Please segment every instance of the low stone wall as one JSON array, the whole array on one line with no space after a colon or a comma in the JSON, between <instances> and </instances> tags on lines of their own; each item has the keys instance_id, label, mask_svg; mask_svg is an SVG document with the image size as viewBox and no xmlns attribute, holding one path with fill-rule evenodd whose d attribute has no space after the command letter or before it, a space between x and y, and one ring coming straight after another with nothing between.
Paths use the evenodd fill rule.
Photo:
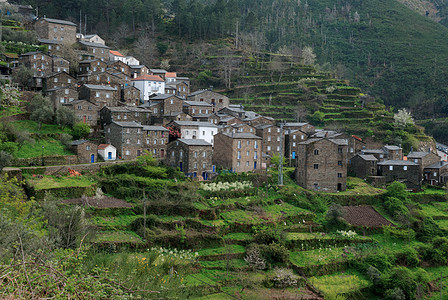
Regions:
<instances>
[{"instance_id":1,"label":"low stone wall","mask_svg":"<svg viewBox=\"0 0 448 300\"><path fill-rule=\"evenodd\" d=\"M28 158L24 158L14 159L12 164L15 166L22 166L26 167L31 166L29 167L45 165L55 166L75 164L78 163L78 157L75 155L69 155L65 156L59 155L54 155L52 156L48 156Z\"/></svg>"},{"instance_id":2,"label":"low stone wall","mask_svg":"<svg viewBox=\"0 0 448 300\"><path fill-rule=\"evenodd\" d=\"M69 168L76 171L84 174L87 173L93 174L99 171L102 167L111 165L119 163L128 163L131 161L115 161L113 162L106 162L86 164L67 165L35 167L25 167L21 168L23 173L31 174L52 175L63 175L67 173Z\"/></svg>"}]
</instances>

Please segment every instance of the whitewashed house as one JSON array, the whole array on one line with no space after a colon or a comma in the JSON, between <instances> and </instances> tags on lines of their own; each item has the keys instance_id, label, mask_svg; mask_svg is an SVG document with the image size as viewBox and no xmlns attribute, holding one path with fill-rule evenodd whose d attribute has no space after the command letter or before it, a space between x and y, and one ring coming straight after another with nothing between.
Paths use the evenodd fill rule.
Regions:
<instances>
[{"instance_id":1,"label":"whitewashed house","mask_svg":"<svg viewBox=\"0 0 448 300\"><path fill-rule=\"evenodd\" d=\"M110 144L100 144L98 147L98 155L102 157L105 161L112 160L116 160L116 147Z\"/></svg>"},{"instance_id":2,"label":"whitewashed house","mask_svg":"<svg viewBox=\"0 0 448 300\"><path fill-rule=\"evenodd\" d=\"M218 133L218 126L214 124L208 122L192 121L174 121L174 126L180 130L182 138L185 139L201 139L213 145L214 143L214 135Z\"/></svg>"},{"instance_id":3,"label":"whitewashed house","mask_svg":"<svg viewBox=\"0 0 448 300\"><path fill-rule=\"evenodd\" d=\"M161 77L154 75L149 75L145 74L132 79L133 86L139 89L140 91L141 100L148 101L151 95L158 94L165 94L165 81Z\"/></svg>"}]
</instances>

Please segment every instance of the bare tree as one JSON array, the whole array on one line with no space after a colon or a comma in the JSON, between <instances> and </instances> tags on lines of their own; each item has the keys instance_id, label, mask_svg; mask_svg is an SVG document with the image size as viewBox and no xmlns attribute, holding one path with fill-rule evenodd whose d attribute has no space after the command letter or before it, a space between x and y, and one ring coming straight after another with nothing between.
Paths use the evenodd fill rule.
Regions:
<instances>
[{"instance_id":1,"label":"bare tree","mask_svg":"<svg viewBox=\"0 0 448 300\"><path fill-rule=\"evenodd\" d=\"M168 70L170 67L170 60L168 59L163 59L160 64L160 68L166 70Z\"/></svg>"},{"instance_id":2,"label":"bare tree","mask_svg":"<svg viewBox=\"0 0 448 300\"><path fill-rule=\"evenodd\" d=\"M241 60L238 58L232 56L232 54L227 51L226 51L223 58L219 61L223 75L224 81L226 88L230 89L231 87L232 72L240 66Z\"/></svg>"},{"instance_id":3,"label":"bare tree","mask_svg":"<svg viewBox=\"0 0 448 300\"><path fill-rule=\"evenodd\" d=\"M284 72L287 68L285 64L282 61L281 57L277 56L275 56L269 65L271 80L271 82L274 82L273 77L274 73L279 73L279 79L278 81L280 82L282 78Z\"/></svg>"},{"instance_id":4,"label":"bare tree","mask_svg":"<svg viewBox=\"0 0 448 300\"><path fill-rule=\"evenodd\" d=\"M300 122L304 121L306 116L308 115L308 111L307 110L299 101L294 111L294 114L297 121Z\"/></svg>"},{"instance_id":5,"label":"bare tree","mask_svg":"<svg viewBox=\"0 0 448 300\"><path fill-rule=\"evenodd\" d=\"M156 58L156 54L157 52L155 46L155 42L152 38L145 34L140 37L134 45L135 53L137 57L140 60L145 64L152 64Z\"/></svg>"},{"instance_id":6,"label":"bare tree","mask_svg":"<svg viewBox=\"0 0 448 300\"><path fill-rule=\"evenodd\" d=\"M302 51L303 63L306 65L310 65L314 64L316 57L312 48L313 47L306 46Z\"/></svg>"}]
</instances>

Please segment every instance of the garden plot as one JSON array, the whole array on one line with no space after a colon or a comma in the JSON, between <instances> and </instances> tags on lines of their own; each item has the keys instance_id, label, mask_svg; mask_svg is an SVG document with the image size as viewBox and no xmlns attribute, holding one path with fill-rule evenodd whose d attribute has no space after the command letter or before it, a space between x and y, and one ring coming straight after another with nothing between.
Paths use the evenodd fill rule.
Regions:
<instances>
[{"instance_id":1,"label":"garden plot","mask_svg":"<svg viewBox=\"0 0 448 300\"><path fill-rule=\"evenodd\" d=\"M236 245L232 244L234 245L228 245L223 247L209 248L202 249L198 251L200 260L220 260L225 259L242 258L246 250L244 246L238 245Z\"/></svg>"},{"instance_id":2,"label":"garden plot","mask_svg":"<svg viewBox=\"0 0 448 300\"><path fill-rule=\"evenodd\" d=\"M97 208L131 208L134 206L133 205L123 200L112 197L104 196L99 199L99 198L95 196L91 196L93 197L90 197L70 199L63 200L62 203L81 205L94 207Z\"/></svg>"},{"instance_id":3,"label":"garden plot","mask_svg":"<svg viewBox=\"0 0 448 300\"><path fill-rule=\"evenodd\" d=\"M135 233L131 231L102 231L97 233L94 240L94 244L131 244L135 245L139 244L143 244L143 242L141 238Z\"/></svg>"},{"instance_id":4,"label":"garden plot","mask_svg":"<svg viewBox=\"0 0 448 300\"><path fill-rule=\"evenodd\" d=\"M334 296L341 294L349 295L357 292L366 287L370 285L369 281L363 276L356 272L345 271L343 272L339 272L328 275L313 277L309 278L310 283L315 287L324 293L324 295L329 297Z\"/></svg>"},{"instance_id":5,"label":"garden plot","mask_svg":"<svg viewBox=\"0 0 448 300\"><path fill-rule=\"evenodd\" d=\"M343 217L350 225L355 226L369 227L372 228L386 226L393 226L393 224L385 218L379 213L371 206L343 206L345 213Z\"/></svg>"},{"instance_id":6,"label":"garden plot","mask_svg":"<svg viewBox=\"0 0 448 300\"><path fill-rule=\"evenodd\" d=\"M435 220L448 220L448 213L445 209L446 202L434 202L430 204L421 204L422 210L425 215L431 217Z\"/></svg>"}]
</instances>

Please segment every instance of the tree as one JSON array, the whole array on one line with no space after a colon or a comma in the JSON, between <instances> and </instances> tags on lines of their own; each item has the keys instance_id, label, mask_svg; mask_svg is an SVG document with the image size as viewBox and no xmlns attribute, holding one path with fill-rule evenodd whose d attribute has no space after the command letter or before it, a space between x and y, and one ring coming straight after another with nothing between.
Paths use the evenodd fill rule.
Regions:
<instances>
[{"instance_id":1,"label":"tree","mask_svg":"<svg viewBox=\"0 0 448 300\"><path fill-rule=\"evenodd\" d=\"M23 89L27 89L32 86L33 75L31 69L27 68L23 65L15 72L13 72L12 77L12 81L18 84Z\"/></svg>"},{"instance_id":2,"label":"tree","mask_svg":"<svg viewBox=\"0 0 448 300\"><path fill-rule=\"evenodd\" d=\"M232 72L238 67L241 62L240 59L233 57L231 53L228 51L226 51L223 58L219 61L219 65L220 65L222 70L224 81L226 88L230 89L231 87Z\"/></svg>"},{"instance_id":3,"label":"tree","mask_svg":"<svg viewBox=\"0 0 448 300\"><path fill-rule=\"evenodd\" d=\"M135 53L136 56L142 63L147 64L152 64L157 56L157 52L155 47L155 43L154 39L153 39L146 34L145 34L141 36L140 37L134 45Z\"/></svg>"},{"instance_id":4,"label":"tree","mask_svg":"<svg viewBox=\"0 0 448 300\"><path fill-rule=\"evenodd\" d=\"M15 142L16 142L18 146L18 147L19 152L25 143L34 143L34 139L31 138L31 134L29 132L25 131L17 131L19 132L15 132Z\"/></svg>"},{"instance_id":5,"label":"tree","mask_svg":"<svg viewBox=\"0 0 448 300\"><path fill-rule=\"evenodd\" d=\"M306 65L313 65L315 61L316 57L315 53L314 52L312 47L308 46L306 46L302 51L303 63Z\"/></svg>"},{"instance_id":6,"label":"tree","mask_svg":"<svg viewBox=\"0 0 448 300\"><path fill-rule=\"evenodd\" d=\"M38 124L38 129L40 130L43 123L52 121L54 116L54 112L53 107L48 97L44 97L40 94L36 94L28 105L28 110L31 112L30 119L36 121Z\"/></svg>"},{"instance_id":7,"label":"tree","mask_svg":"<svg viewBox=\"0 0 448 300\"><path fill-rule=\"evenodd\" d=\"M296 107L294 111L296 121L301 122L303 122L308 114L306 107L305 107L299 102L298 102Z\"/></svg>"},{"instance_id":8,"label":"tree","mask_svg":"<svg viewBox=\"0 0 448 300\"><path fill-rule=\"evenodd\" d=\"M90 127L88 124L81 122L77 123L73 126L73 136L75 139L79 139L87 137L90 133Z\"/></svg>"},{"instance_id":9,"label":"tree","mask_svg":"<svg viewBox=\"0 0 448 300\"><path fill-rule=\"evenodd\" d=\"M63 130L66 126L68 126L72 127L74 125L75 117L73 110L72 110L67 107L63 106L60 106L56 111L56 120L57 124L61 126Z\"/></svg>"},{"instance_id":10,"label":"tree","mask_svg":"<svg viewBox=\"0 0 448 300\"><path fill-rule=\"evenodd\" d=\"M407 127L409 125L414 125L414 121L410 112L409 112L404 108L397 111L399 112L395 114L394 117L395 125L400 128L403 129Z\"/></svg>"},{"instance_id":11,"label":"tree","mask_svg":"<svg viewBox=\"0 0 448 300\"><path fill-rule=\"evenodd\" d=\"M170 67L170 61L169 59L165 59L161 61L160 66L161 69L168 70Z\"/></svg>"},{"instance_id":12,"label":"tree","mask_svg":"<svg viewBox=\"0 0 448 300\"><path fill-rule=\"evenodd\" d=\"M275 73L280 73L279 78L279 82L280 82L284 72L287 68L285 64L283 63L281 58L279 56L275 56L272 60L269 65L269 68L271 72L270 77L271 75L271 82L275 81L273 79L274 72Z\"/></svg>"},{"instance_id":13,"label":"tree","mask_svg":"<svg viewBox=\"0 0 448 300\"><path fill-rule=\"evenodd\" d=\"M0 170L1 172L3 168L9 166L11 163L13 158L11 154L5 151L1 150L0 151Z\"/></svg>"}]
</instances>

